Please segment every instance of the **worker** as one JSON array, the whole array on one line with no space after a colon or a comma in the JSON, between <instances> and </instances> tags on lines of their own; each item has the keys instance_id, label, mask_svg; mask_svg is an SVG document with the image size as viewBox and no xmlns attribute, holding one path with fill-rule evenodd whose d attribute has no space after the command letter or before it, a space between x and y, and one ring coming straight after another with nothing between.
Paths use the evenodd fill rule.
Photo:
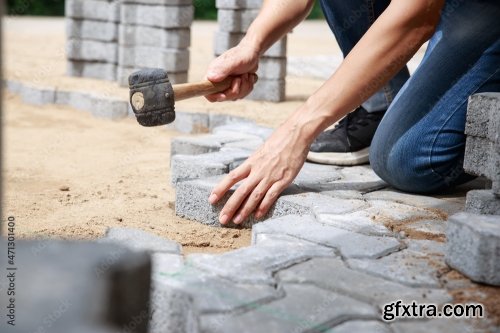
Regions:
<instances>
[{"instance_id":1,"label":"worker","mask_svg":"<svg viewBox=\"0 0 500 333\"><path fill-rule=\"evenodd\" d=\"M264 217L282 191L294 180L307 158L314 162L336 165L354 165L369 162L377 175L394 188L404 191L418 193L431 193L446 190L473 179L463 171L465 139L464 132L468 97L477 92L500 92L500 0L320 0L323 13L344 55L343 62L330 78L289 117L246 162L228 174L213 190L209 198L210 203L216 204L232 186L240 182L238 189L233 193L221 211L219 218L222 224L233 222L239 225L254 213L256 218ZM214 60L208 68L207 78L215 83L229 76L235 76L231 87L225 92L207 96L208 101L217 102L237 100L249 94L254 84L249 74L257 71L260 56L272 45L305 19L313 6L314 0L265 0L259 14L240 43ZM423 60L411 77L405 63L429 40ZM336 122L334 129L326 129Z\"/></svg>"}]
</instances>

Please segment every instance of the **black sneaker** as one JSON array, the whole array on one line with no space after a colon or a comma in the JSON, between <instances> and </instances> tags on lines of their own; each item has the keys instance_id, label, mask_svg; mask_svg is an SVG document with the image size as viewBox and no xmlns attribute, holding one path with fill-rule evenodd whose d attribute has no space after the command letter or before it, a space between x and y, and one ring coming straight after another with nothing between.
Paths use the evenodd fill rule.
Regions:
<instances>
[{"instance_id":1,"label":"black sneaker","mask_svg":"<svg viewBox=\"0 0 500 333\"><path fill-rule=\"evenodd\" d=\"M364 164L369 162L369 149L372 139L379 124L385 112L379 112L369 113L363 107L359 107L341 120L335 127L320 134L312 144L307 159L313 162L325 164L349 166L355 165Z\"/></svg>"}]
</instances>

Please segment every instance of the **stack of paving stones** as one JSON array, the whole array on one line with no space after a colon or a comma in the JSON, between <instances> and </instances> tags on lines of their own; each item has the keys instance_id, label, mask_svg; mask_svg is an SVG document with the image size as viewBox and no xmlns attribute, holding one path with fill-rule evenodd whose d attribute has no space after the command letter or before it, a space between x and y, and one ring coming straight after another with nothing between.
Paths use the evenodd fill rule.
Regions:
<instances>
[{"instance_id":1,"label":"stack of paving stones","mask_svg":"<svg viewBox=\"0 0 500 333\"><path fill-rule=\"evenodd\" d=\"M121 85L128 86L128 77L133 71L145 68L164 68L168 73L171 83L187 83L189 64L190 27L193 20L194 10L191 0L122 0L119 31L118 72L118 81Z\"/></svg>"},{"instance_id":2,"label":"stack of paving stones","mask_svg":"<svg viewBox=\"0 0 500 333\"><path fill-rule=\"evenodd\" d=\"M218 56L239 43L244 36L248 28L257 15L262 4L262 0L217 0L216 5L218 12L218 30L215 36L215 55ZM258 72L259 80L255 86L253 91L248 97L249 99L275 102L279 102L285 100L285 91L286 85L285 81L287 64L286 51L287 38L285 37L272 46L260 59Z\"/></svg>"},{"instance_id":3,"label":"stack of paving stones","mask_svg":"<svg viewBox=\"0 0 500 333\"><path fill-rule=\"evenodd\" d=\"M113 81L116 80L118 57L118 30L119 14L120 10L119 1L101 0L66 0L67 36L67 56L68 60L67 69L68 76L89 77Z\"/></svg>"},{"instance_id":4,"label":"stack of paving stones","mask_svg":"<svg viewBox=\"0 0 500 333\"><path fill-rule=\"evenodd\" d=\"M448 242L447 261L451 266L475 281L496 285L500 285L500 93L482 93L471 96L469 100L466 127L467 138L464 165L464 169L471 174L488 178L492 184L492 189L471 191L467 194L466 205L466 212L455 215L450 218L447 233Z\"/></svg>"}]
</instances>

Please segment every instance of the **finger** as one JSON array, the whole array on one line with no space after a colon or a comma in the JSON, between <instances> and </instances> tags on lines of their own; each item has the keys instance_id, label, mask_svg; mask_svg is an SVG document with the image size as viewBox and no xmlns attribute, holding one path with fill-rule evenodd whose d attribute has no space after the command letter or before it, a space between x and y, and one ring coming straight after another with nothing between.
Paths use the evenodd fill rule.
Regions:
<instances>
[{"instance_id":1,"label":"finger","mask_svg":"<svg viewBox=\"0 0 500 333\"><path fill-rule=\"evenodd\" d=\"M244 164L241 165L241 166L235 169L225 176L222 181L217 184L212 191L208 201L213 205L217 203L225 194L229 189L241 180L247 177L251 169Z\"/></svg>"},{"instance_id":2,"label":"finger","mask_svg":"<svg viewBox=\"0 0 500 333\"><path fill-rule=\"evenodd\" d=\"M213 102L217 102L224 101L226 97L225 94L221 93L214 93L216 94L206 95L205 97L208 101Z\"/></svg>"},{"instance_id":3,"label":"finger","mask_svg":"<svg viewBox=\"0 0 500 333\"><path fill-rule=\"evenodd\" d=\"M267 191L273 184L266 181L261 181L258 185L247 198L245 202L241 206L234 219L234 224L240 224L247 219L250 215L261 202L265 195Z\"/></svg>"},{"instance_id":4,"label":"finger","mask_svg":"<svg viewBox=\"0 0 500 333\"><path fill-rule=\"evenodd\" d=\"M242 79L242 83L240 91L239 98L241 99L247 96L251 91L253 87L252 81L248 74L245 74L246 78Z\"/></svg>"},{"instance_id":5,"label":"finger","mask_svg":"<svg viewBox=\"0 0 500 333\"><path fill-rule=\"evenodd\" d=\"M265 194L264 198L261 202L256 211L255 216L256 219L259 219L265 216L269 211L272 206L276 201L281 193L286 189L289 183L283 180L280 180L272 185Z\"/></svg>"},{"instance_id":6,"label":"finger","mask_svg":"<svg viewBox=\"0 0 500 333\"><path fill-rule=\"evenodd\" d=\"M231 221L235 214L239 209L244 201L248 196L255 188L259 182L257 179L253 179L247 178L237 189L231 196L220 213L219 218L221 224L226 224Z\"/></svg>"}]
</instances>

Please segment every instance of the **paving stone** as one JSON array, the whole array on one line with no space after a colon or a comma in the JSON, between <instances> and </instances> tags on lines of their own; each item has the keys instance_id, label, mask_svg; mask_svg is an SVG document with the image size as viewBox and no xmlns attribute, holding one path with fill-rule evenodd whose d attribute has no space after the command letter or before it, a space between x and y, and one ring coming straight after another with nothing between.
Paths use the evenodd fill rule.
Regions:
<instances>
[{"instance_id":1,"label":"paving stone","mask_svg":"<svg viewBox=\"0 0 500 333\"><path fill-rule=\"evenodd\" d=\"M446 227L447 223L445 221L433 220L419 220L421 221L412 222L405 224L404 231L406 235L414 238L417 237L436 239L444 241L445 239Z\"/></svg>"},{"instance_id":2,"label":"paving stone","mask_svg":"<svg viewBox=\"0 0 500 333\"><path fill-rule=\"evenodd\" d=\"M20 89L20 95L24 103L36 105L54 104L56 99L56 92L55 88L51 87L37 87L26 85L22 85Z\"/></svg>"},{"instance_id":3,"label":"paving stone","mask_svg":"<svg viewBox=\"0 0 500 333\"><path fill-rule=\"evenodd\" d=\"M104 238L101 239L102 242L113 242L137 251L137 250L149 252L149 253L160 252L175 254L181 254L181 245L175 242L141 230L140 229L119 227L114 227L108 229Z\"/></svg>"},{"instance_id":4,"label":"paving stone","mask_svg":"<svg viewBox=\"0 0 500 333\"><path fill-rule=\"evenodd\" d=\"M114 42L118 40L118 25L113 22L96 21L88 20L66 18L66 33L67 38L76 39L87 39L108 42Z\"/></svg>"},{"instance_id":5,"label":"paving stone","mask_svg":"<svg viewBox=\"0 0 500 333\"><path fill-rule=\"evenodd\" d=\"M493 143L486 139L475 137L468 136L466 142L465 155L464 166L464 170L468 173L479 176L484 176L489 178L489 167L491 162L490 157L490 153L493 148Z\"/></svg>"},{"instance_id":6,"label":"paving stone","mask_svg":"<svg viewBox=\"0 0 500 333\"><path fill-rule=\"evenodd\" d=\"M128 113L128 108L129 102L119 99L110 98L106 96L91 96L91 106L90 110L85 111L90 111L91 114L97 117L108 118L114 120L122 119L127 117Z\"/></svg>"},{"instance_id":7,"label":"paving stone","mask_svg":"<svg viewBox=\"0 0 500 333\"><path fill-rule=\"evenodd\" d=\"M334 251L328 248L307 243L297 242L290 243L286 242L282 242L274 244L269 243L247 247L218 255L206 254L191 254L185 260L191 265L202 270L210 272L233 281L244 283L265 284L276 284L272 273L289 266L301 262L314 257L335 256Z\"/></svg>"},{"instance_id":8,"label":"paving stone","mask_svg":"<svg viewBox=\"0 0 500 333\"><path fill-rule=\"evenodd\" d=\"M391 237L373 237L351 232L338 228L329 226L319 223L311 216L301 216L289 215L270 220L254 225L252 229L252 237L254 240L259 233L270 234L274 233L287 235L337 249L344 258L377 258L399 250L402 246L399 241Z\"/></svg>"},{"instance_id":9,"label":"paving stone","mask_svg":"<svg viewBox=\"0 0 500 333\"><path fill-rule=\"evenodd\" d=\"M239 135L244 134L249 135L256 136L264 140L268 138L273 133L274 129L267 127L258 125L254 123L248 122L230 122L223 125L217 126L213 128L212 133L220 135Z\"/></svg>"},{"instance_id":10,"label":"paving stone","mask_svg":"<svg viewBox=\"0 0 500 333\"><path fill-rule=\"evenodd\" d=\"M148 6L125 3L121 5L121 24L134 25L153 26L163 28L189 28L193 20L194 11L194 7L189 5L187 6L164 6L156 5Z\"/></svg>"},{"instance_id":11,"label":"paving stone","mask_svg":"<svg viewBox=\"0 0 500 333\"><path fill-rule=\"evenodd\" d=\"M300 243L314 245L318 245L315 243L307 241L291 236L283 234L270 234L260 233L255 235L252 239L252 245L264 245L269 244L286 243L291 244L296 243Z\"/></svg>"},{"instance_id":12,"label":"paving stone","mask_svg":"<svg viewBox=\"0 0 500 333\"><path fill-rule=\"evenodd\" d=\"M242 8L253 9L259 9L262 5L263 0L216 0L216 8L221 9L238 9Z\"/></svg>"},{"instance_id":13,"label":"paving stone","mask_svg":"<svg viewBox=\"0 0 500 333\"><path fill-rule=\"evenodd\" d=\"M272 79L270 80L284 79L286 76L286 72L287 62L286 57L279 57L281 58L273 57L267 57L263 56L259 62L259 67L257 73L260 79Z\"/></svg>"},{"instance_id":14,"label":"paving stone","mask_svg":"<svg viewBox=\"0 0 500 333\"><path fill-rule=\"evenodd\" d=\"M245 35L245 33L237 32L217 31L215 35L214 48L214 52L217 57L229 49L238 45ZM263 55L265 57L275 57L279 58L286 57L287 47L287 36L281 39L270 47Z\"/></svg>"},{"instance_id":15,"label":"paving stone","mask_svg":"<svg viewBox=\"0 0 500 333\"><path fill-rule=\"evenodd\" d=\"M166 126L166 128L175 130L182 133L195 134L208 133L209 129L209 119L208 114L204 113L199 113L183 112L176 110L176 120L172 123Z\"/></svg>"},{"instance_id":16,"label":"paving stone","mask_svg":"<svg viewBox=\"0 0 500 333\"><path fill-rule=\"evenodd\" d=\"M4 85L9 92L16 94L20 94L24 86L21 82L13 80L4 80Z\"/></svg>"},{"instance_id":17,"label":"paving stone","mask_svg":"<svg viewBox=\"0 0 500 333\"><path fill-rule=\"evenodd\" d=\"M466 211L470 213L477 214L496 215L500 215L500 199L490 190L472 190L467 193L466 202Z\"/></svg>"},{"instance_id":18,"label":"paving stone","mask_svg":"<svg viewBox=\"0 0 500 333\"><path fill-rule=\"evenodd\" d=\"M227 148L242 149L252 152L256 151L257 149L261 147L264 141L261 139L249 139L251 140L229 142L223 146ZM236 165L231 163L230 167L230 171L233 170Z\"/></svg>"},{"instance_id":19,"label":"paving stone","mask_svg":"<svg viewBox=\"0 0 500 333\"><path fill-rule=\"evenodd\" d=\"M119 85L124 87L128 87L129 85L128 79L131 74L139 70L141 66L134 67L130 67L118 65L117 68L117 81ZM169 81L173 84L186 83L188 79L188 74L186 70L182 72L168 72ZM176 119L174 124L178 122L182 115L178 112L176 112ZM179 125L175 127L180 127Z\"/></svg>"},{"instance_id":20,"label":"paving stone","mask_svg":"<svg viewBox=\"0 0 500 333\"><path fill-rule=\"evenodd\" d=\"M84 19L105 21L114 22L119 22L120 14L120 5L118 1L87 0L67 0L65 3L65 16L67 17Z\"/></svg>"},{"instance_id":21,"label":"paving stone","mask_svg":"<svg viewBox=\"0 0 500 333\"><path fill-rule=\"evenodd\" d=\"M356 320L350 320L352 321L345 322L331 329L326 331L325 333L350 333L354 332L359 333L393 333L389 326L385 324L378 321Z\"/></svg>"},{"instance_id":22,"label":"paving stone","mask_svg":"<svg viewBox=\"0 0 500 333\"><path fill-rule=\"evenodd\" d=\"M339 168L335 166L315 164L306 162L303 166L296 178L294 179L293 183L305 190L315 191L319 191L324 188L330 186L330 184L342 179L341 173L339 172Z\"/></svg>"},{"instance_id":23,"label":"paving stone","mask_svg":"<svg viewBox=\"0 0 500 333\"><path fill-rule=\"evenodd\" d=\"M250 100L260 100L274 102L280 102L285 100L286 94L286 84L285 80L281 79L273 80L275 79L267 79L263 78L258 81L255 85L252 91L246 98Z\"/></svg>"},{"instance_id":24,"label":"paving stone","mask_svg":"<svg viewBox=\"0 0 500 333\"><path fill-rule=\"evenodd\" d=\"M478 215L467 213L459 213L450 217L446 233L447 238L446 261L451 267L459 271L474 281L495 285L500 285L500 215Z\"/></svg>"},{"instance_id":25,"label":"paving stone","mask_svg":"<svg viewBox=\"0 0 500 333\"><path fill-rule=\"evenodd\" d=\"M234 10L218 9L218 26L220 31L231 32L246 32L249 27L260 11L256 9L242 9Z\"/></svg>"},{"instance_id":26,"label":"paving stone","mask_svg":"<svg viewBox=\"0 0 500 333\"><path fill-rule=\"evenodd\" d=\"M239 160L246 160L250 154L247 150L243 150L223 148L221 151L217 152L198 155L173 155L171 161L171 182L174 184L183 181L225 174L229 172L229 164Z\"/></svg>"},{"instance_id":27,"label":"paving stone","mask_svg":"<svg viewBox=\"0 0 500 333\"><path fill-rule=\"evenodd\" d=\"M426 333L430 332L443 333L465 333L478 332L477 328L472 327L469 323L465 322L465 320L461 320L456 318L451 318L449 319L440 319L424 320L402 321L395 322L390 325L394 333Z\"/></svg>"},{"instance_id":28,"label":"paving stone","mask_svg":"<svg viewBox=\"0 0 500 333\"><path fill-rule=\"evenodd\" d=\"M110 42L106 42L90 40L76 39L67 39L66 52L68 59L75 60L80 60L102 62L113 63L117 63L118 57L118 47L116 43Z\"/></svg>"},{"instance_id":29,"label":"paving stone","mask_svg":"<svg viewBox=\"0 0 500 333\"><path fill-rule=\"evenodd\" d=\"M210 113L208 114L209 120L209 128L211 132L216 128L220 126L229 125L233 125L237 123L248 123L253 124L255 123L247 118L236 116L218 113Z\"/></svg>"},{"instance_id":30,"label":"paving stone","mask_svg":"<svg viewBox=\"0 0 500 333\"><path fill-rule=\"evenodd\" d=\"M240 134L228 135L217 135L211 134L207 135L180 137L174 138L171 142L171 156L176 155L196 155L210 153L220 151L223 147L227 147L227 144L235 142L246 142L249 140L258 140L262 143L264 141L255 136L239 133Z\"/></svg>"},{"instance_id":31,"label":"paving stone","mask_svg":"<svg viewBox=\"0 0 500 333\"><path fill-rule=\"evenodd\" d=\"M7 256L0 258L1 267L15 266L19 269L14 271L16 278L15 282L18 289L15 296L17 317L15 328L20 332L48 331L53 332L72 332L75 327L95 327L95 331L105 332L105 328L109 326L135 333L147 333L147 320L137 322L133 327L129 326L131 319L140 317L148 312L151 261L147 254L133 252L122 247L110 244L99 244L88 242L65 242L50 240L26 241L16 240L15 249L15 265L8 265ZM7 322L6 317L0 324L2 332L11 331L11 326L5 327ZM2 308L7 307L7 297L2 297L0 301ZM7 242L0 239L0 246L7 251Z\"/></svg>"},{"instance_id":32,"label":"paving stone","mask_svg":"<svg viewBox=\"0 0 500 333\"><path fill-rule=\"evenodd\" d=\"M345 296L322 290L313 286L297 285L284 285L284 289L287 296L282 299L257 307L253 310L240 314L233 315L203 316L201 320L201 325L204 332L271 332L275 333L284 332L319 332L351 318L368 319L376 319L379 315L373 307Z\"/></svg>"},{"instance_id":33,"label":"paving stone","mask_svg":"<svg viewBox=\"0 0 500 333\"><path fill-rule=\"evenodd\" d=\"M113 63L92 62L86 61L79 61L67 60L67 75L77 77L84 77L100 79L111 81L115 81L117 77L117 65Z\"/></svg>"},{"instance_id":34,"label":"paving stone","mask_svg":"<svg viewBox=\"0 0 500 333\"><path fill-rule=\"evenodd\" d=\"M410 286L415 287L439 288L441 284L439 280L439 276L448 269L444 261L443 249L444 244L442 243L421 240L421 241L414 240L409 243L409 248L378 259L349 259L347 262L349 267Z\"/></svg>"},{"instance_id":35,"label":"paving stone","mask_svg":"<svg viewBox=\"0 0 500 333\"><path fill-rule=\"evenodd\" d=\"M160 28L136 25L127 25L121 24L119 27L119 38L120 44L130 46L152 46L162 48L184 49L190 46L191 37L190 28L170 29L164 29Z\"/></svg>"},{"instance_id":36,"label":"paving stone","mask_svg":"<svg viewBox=\"0 0 500 333\"><path fill-rule=\"evenodd\" d=\"M170 77L170 72L186 72L189 68L189 51L186 49L171 49L147 46L125 46L121 45L119 48L119 63L121 67L138 67L166 68L169 73L169 79Z\"/></svg>"},{"instance_id":37,"label":"paving stone","mask_svg":"<svg viewBox=\"0 0 500 333\"><path fill-rule=\"evenodd\" d=\"M56 98L55 103L59 105L67 105L76 109L89 112L92 107L92 103L90 94L80 92L64 90L56 90Z\"/></svg>"},{"instance_id":38,"label":"paving stone","mask_svg":"<svg viewBox=\"0 0 500 333\"><path fill-rule=\"evenodd\" d=\"M331 190L357 190L366 192L370 192L377 189L381 189L387 186L387 184L377 176L370 166L355 166L351 167L347 167L341 168L339 170L342 176L341 180L331 183L324 187L322 190L326 191Z\"/></svg>"},{"instance_id":39,"label":"paving stone","mask_svg":"<svg viewBox=\"0 0 500 333\"><path fill-rule=\"evenodd\" d=\"M468 136L483 138L487 138L493 142L498 142L498 129L500 125L500 116L498 116L498 111L500 108L500 93L481 93L470 96L468 104L468 108L465 132Z\"/></svg>"}]
</instances>

